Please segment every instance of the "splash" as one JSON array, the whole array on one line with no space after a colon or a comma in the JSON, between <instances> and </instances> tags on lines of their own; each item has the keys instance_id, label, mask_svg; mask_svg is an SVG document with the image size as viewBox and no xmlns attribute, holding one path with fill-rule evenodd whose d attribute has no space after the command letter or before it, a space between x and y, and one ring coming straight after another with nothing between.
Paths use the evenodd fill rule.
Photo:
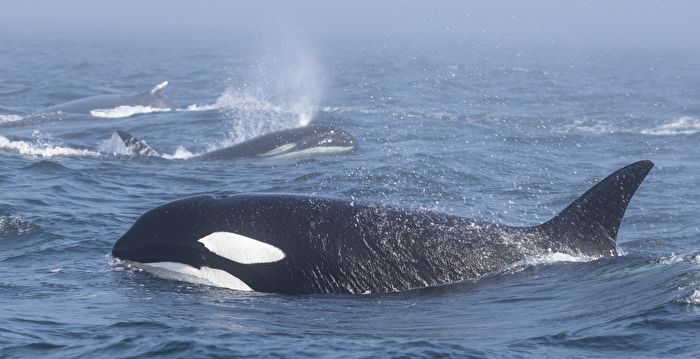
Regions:
<instances>
[{"instance_id":1,"label":"splash","mask_svg":"<svg viewBox=\"0 0 700 359\"><path fill-rule=\"evenodd\" d=\"M18 216L0 216L0 236L7 234L22 234L30 232L37 229L38 226Z\"/></svg>"},{"instance_id":2,"label":"splash","mask_svg":"<svg viewBox=\"0 0 700 359\"><path fill-rule=\"evenodd\" d=\"M687 298L687 303L689 304L693 304L697 305L700 304L700 289L695 289L691 295Z\"/></svg>"},{"instance_id":3,"label":"splash","mask_svg":"<svg viewBox=\"0 0 700 359\"><path fill-rule=\"evenodd\" d=\"M175 159L187 159L196 156L196 155L186 149L182 146L178 147L173 154L159 154L154 151L150 154L145 152L140 152L126 145L117 133L113 133L111 137L103 141L100 145L98 149L100 153L116 156L132 156L136 155L147 156L157 156L168 160Z\"/></svg>"},{"instance_id":4,"label":"splash","mask_svg":"<svg viewBox=\"0 0 700 359\"><path fill-rule=\"evenodd\" d=\"M309 47L300 45L298 41L284 41L281 45L264 49L259 57L250 63L256 64L244 72L246 76L229 79L229 86L213 104L202 105L198 104L189 106L187 110L196 111L221 110L228 118L228 132L224 141L209 149L232 145L270 132L308 125L318 110L321 92L321 66Z\"/></svg>"},{"instance_id":5,"label":"splash","mask_svg":"<svg viewBox=\"0 0 700 359\"><path fill-rule=\"evenodd\" d=\"M175 151L173 154L164 154L163 153L162 158L170 160L173 159L188 159L193 157L197 155L193 153L192 153L182 146L179 146Z\"/></svg>"},{"instance_id":6,"label":"splash","mask_svg":"<svg viewBox=\"0 0 700 359\"><path fill-rule=\"evenodd\" d=\"M659 263L664 265L668 265L682 262L686 260L685 256L679 255L674 254L676 253L671 253L668 257L664 257L660 258Z\"/></svg>"}]
</instances>

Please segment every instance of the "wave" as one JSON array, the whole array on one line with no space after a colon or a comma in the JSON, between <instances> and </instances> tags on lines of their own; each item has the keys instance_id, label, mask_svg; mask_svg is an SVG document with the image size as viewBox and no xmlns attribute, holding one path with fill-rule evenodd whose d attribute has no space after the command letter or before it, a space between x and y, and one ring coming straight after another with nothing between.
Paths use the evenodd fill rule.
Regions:
<instances>
[{"instance_id":1,"label":"wave","mask_svg":"<svg viewBox=\"0 0 700 359\"><path fill-rule=\"evenodd\" d=\"M124 118L139 114L144 114L160 112L168 112L173 110L169 108L159 108L148 106L131 106L125 105L109 109L97 109L90 111L90 115L94 117L105 118Z\"/></svg>"},{"instance_id":2,"label":"wave","mask_svg":"<svg viewBox=\"0 0 700 359\"><path fill-rule=\"evenodd\" d=\"M675 288L682 293L674 300L677 303L685 305L700 305L700 276L697 275L697 270L700 265L700 254L694 254L678 255L672 252L669 256L660 258L657 262L662 265L676 265L685 263L690 264L693 269L686 275L684 280L680 281Z\"/></svg>"},{"instance_id":3,"label":"wave","mask_svg":"<svg viewBox=\"0 0 700 359\"><path fill-rule=\"evenodd\" d=\"M42 143L36 144L20 140L12 140L0 135L0 150L8 152L16 153L33 157L48 158L59 156L81 156L98 157L102 155L98 152L86 149L78 149L46 143Z\"/></svg>"}]
</instances>

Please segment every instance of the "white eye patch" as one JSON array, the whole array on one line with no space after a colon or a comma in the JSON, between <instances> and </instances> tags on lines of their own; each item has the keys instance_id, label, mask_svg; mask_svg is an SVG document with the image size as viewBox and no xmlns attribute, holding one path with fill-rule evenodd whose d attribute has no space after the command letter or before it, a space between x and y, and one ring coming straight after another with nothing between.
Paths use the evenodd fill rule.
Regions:
<instances>
[{"instance_id":1,"label":"white eye patch","mask_svg":"<svg viewBox=\"0 0 700 359\"><path fill-rule=\"evenodd\" d=\"M208 250L220 256L239 263L245 264L268 263L276 262L285 258L285 253L277 247L239 234L228 232L215 232L200 239L199 240Z\"/></svg>"}]
</instances>

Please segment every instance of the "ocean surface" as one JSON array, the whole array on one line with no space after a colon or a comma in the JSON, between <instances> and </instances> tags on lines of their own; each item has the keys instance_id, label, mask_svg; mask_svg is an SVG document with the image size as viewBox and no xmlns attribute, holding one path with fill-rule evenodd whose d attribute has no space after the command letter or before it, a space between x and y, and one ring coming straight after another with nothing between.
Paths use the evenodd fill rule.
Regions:
<instances>
[{"instance_id":1,"label":"ocean surface","mask_svg":"<svg viewBox=\"0 0 700 359\"><path fill-rule=\"evenodd\" d=\"M316 44L292 38L134 38L64 37L52 36L1 37L0 59L0 357L366 357L700 357L700 70L697 51L679 49L531 46L376 40L346 40ZM632 200L617 238L621 256L599 259L554 255L534 258L479 280L391 294L293 296L242 292L163 279L122 265L109 256L113 244L142 213L160 204L190 195L277 192L316 195L443 212L511 225L535 225L544 222L601 179L621 167L646 158L657 164ZM354 134L359 144L355 153L275 160L199 161L188 157L278 130L311 123L334 124ZM103 108L91 116L41 113L43 108L87 96L145 91L167 79L166 95L179 106L165 112L147 108ZM164 154L160 157L131 156L112 135L119 129L130 131Z\"/></svg>"}]
</instances>

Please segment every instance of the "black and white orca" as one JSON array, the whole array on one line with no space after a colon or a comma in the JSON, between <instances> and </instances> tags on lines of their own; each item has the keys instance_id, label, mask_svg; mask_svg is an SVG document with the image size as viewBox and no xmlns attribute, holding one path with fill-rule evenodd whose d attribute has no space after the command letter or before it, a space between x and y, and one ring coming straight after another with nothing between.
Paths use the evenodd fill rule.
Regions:
<instances>
[{"instance_id":1,"label":"black and white orca","mask_svg":"<svg viewBox=\"0 0 700 359\"><path fill-rule=\"evenodd\" d=\"M195 156L192 158L207 160L229 160L247 157L268 158L278 159L288 157L321 154L328 154L349 152L355 149L356 139L349 133L333 126L311 125L305 127L295 128L273 132L230 146ZM117 134L129 152L133 154L152 156L159 156L158 152L150 147L143 141L124 131L117 131Z\"/></svg>"},{"instance_id":2,"label":"black and white orca","mask_svg":"<svg viewBox=\"0 0 700 359\"><path fill-rule=\"evenodd\" d=\"M57 112L71 114L96 115L96 111L102 111L114 109L123 106L139 106L148 107L153 109L170 110L176 107L172 102L165 97L164 91L169 81L165 81L142 93L119 94L99 95L75 100L50 107L42 111L42 113L55 113Z\"/></svg>"},{"instance_id":3,"label":"black and white orca","mask_svg":"<svg viewBox=\"0 0 700 359\"><path fill-rule=\"evenodd\" d=\"M625 211L633 195L653 166L652 161L640 161L618 170L594 186L552 219L539 226L515 227L477 221L457 216L426 211L408 211L388 206L360 204L337 199L285 194L246 194L220 198L212 196L196 196L164 204L145 213L114 245L112 255L161 276L240 290L292 294L319 293L377 293L403 291L481 277L503 269L527 257L559 252L576 256L608 257L617 255L616 238Z\"/></svg>"}]
</instances>

